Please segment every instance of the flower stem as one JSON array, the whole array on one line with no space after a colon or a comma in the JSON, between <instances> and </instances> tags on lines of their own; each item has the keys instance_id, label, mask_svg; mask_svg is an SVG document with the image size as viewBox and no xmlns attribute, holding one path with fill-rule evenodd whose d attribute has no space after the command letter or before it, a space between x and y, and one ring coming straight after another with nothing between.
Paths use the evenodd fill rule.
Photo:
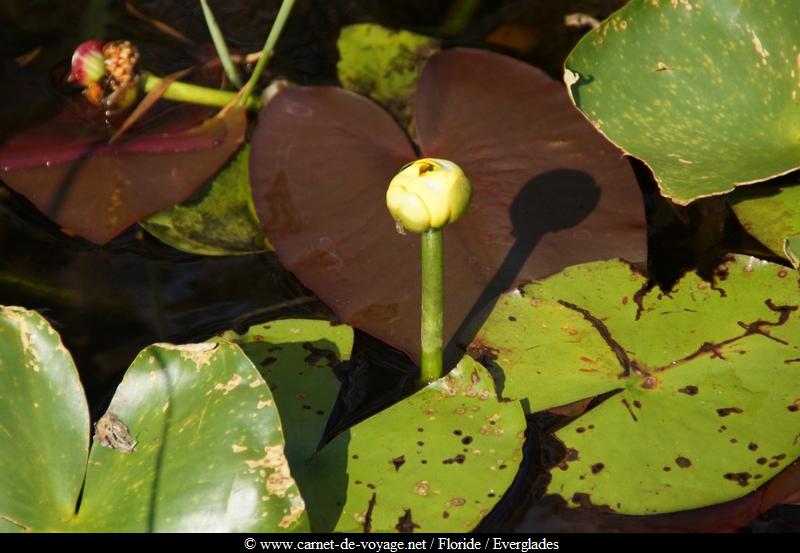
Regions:
<instances>
[{"instance_id":1,"label":"flower stem","mask_svg":"<svg viewBox=\"0 0 800 553\"><path fill-rule=\"evenodd\" d=\"M429 383L441 377L443 372L442 350L443 346L443 252L442 229L428 229L421 234L422 275L421 330L421 371L420 378L423 383Z\"/></svg>"},{"instance_id":2,"label":"flower stem","mask_svg":"<svg viewBox=\"0 0 800 553\"><path fill-rule=\"evenodd\" d=\"M174 101L219 107L225 107L236 97L237 93L232 91L227 91L209 88L177 81L170 84L161 98ZM163 79L149 73L143 73L140 78L140 85L146 94L159 85ZM249 98L246 104L246 108L252 110L260 110L261 104L257 98Z\"/></svg>"},{"instance_id":3,"label":"flower stem","mask_svg":"<svg viewBox=\"0 0 800 553\"><path fill-rule=\"evenodd\" d=\"M206 0L201 0L201 5L205 20L219 58L228 77L232 84L238 88L241 88L242 82L238 72L232 60L222 33L210 8Z\"/></svg>"},{"instance_id":4,"label":"flower stem","mask_svg":"<svg viewBox=\"0 0 800 553\"><path fill-rule=\"evenodd\" d=\"M252 92L262 73L267 62L271 56L274 47L278 40L294 4L294 0L283 0L271 29L266 40L260 56L249 79L242 90L242 95L239 101L239 105L248 105L249 99Z\"/></svg>"}]
</instances>

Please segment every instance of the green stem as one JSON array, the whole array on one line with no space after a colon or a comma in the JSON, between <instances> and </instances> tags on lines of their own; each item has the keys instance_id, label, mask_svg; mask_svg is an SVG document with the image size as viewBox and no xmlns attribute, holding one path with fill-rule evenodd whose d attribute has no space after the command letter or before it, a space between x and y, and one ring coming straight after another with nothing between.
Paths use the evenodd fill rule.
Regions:
<instances>
[{"instance_id":1,"label":"green stem","mask_svg":"<svg viewBox=\"0 0 800 553\"><path fill-rule=\"evenodd\" d=\"M271 56L274 47L278 40L294 4L294 0L283 0L271 29L263 47L262 52L247 83L242 90L242 95L238 105L245 105L249 100L251 94L262 73L267 62Z\"/></svg>"},{"instance_id":2,"label":"green stem","mask_svg":"<svg viewBox=\"0 0 800 553\"><path fill-rule=\"evenodd\" d=\"M440 30L441 34L448 37L452 37L460 35L464 33L469 25L472 18L480 8L481 0L455 0L452 4L446 16L445 21Z\"/></svg>"},{"instance_id":3,"label":"green stem","mask_svg":"<svg viewBox=\"0 0 800 553\"><path fill-rule=\"evenodd\" d=\"M420 378L423 383L429 383L443 376L443 361L442 357L443 339L443 252L442 229L430 229L421 234L422 276L421 351L421 371Z\"/></svg>"},{"instance_id":4,"label":"green stem","mask_svg":"<svg viewBox=\"0 0 800 553\"><path fill-rule=\"evenodd\" d=\"M201 5L205 20L218 56L227 75L232 84L238 88L241 88L242 82L238 72L232 60L222 33L210 8L206 0L201 0Z\"/></svg>"},{"instance_id":5,"label":"green stem","mask_svg":"<svg viewBox=\"0 0 800 553\"><path fill-rule=\"evenodd\" d=\"M177 81L169 85L162 97L164 99L181 102L220 107L225 107L236 97L237 92L214 89ZM143 73L140 78L140 85L146 94L163 82L161 78L148 73ZM249 98L246 104L246 108L252 110L260 110L261 104L257 98Z\"/></svg>"}]
</instances>

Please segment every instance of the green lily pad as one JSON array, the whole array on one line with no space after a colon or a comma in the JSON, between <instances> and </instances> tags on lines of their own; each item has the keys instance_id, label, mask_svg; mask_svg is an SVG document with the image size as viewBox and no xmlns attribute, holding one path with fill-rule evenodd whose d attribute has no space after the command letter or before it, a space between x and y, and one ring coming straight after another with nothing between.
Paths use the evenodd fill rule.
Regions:
<instances>
[{"instance_id":1,"label":"green lily pad","mask_svg":"<svg viewBox=\"0 0 800 553\"><path fill-rule=\"evenodd\" d=\"M377 532L464 532L473 529L499 500L516 475L521 458L526 424L522 410L517 402L498 402L490 375L479 365L466 356L450 374L432 383L414 395L340 434L309 462L308 473L316 475L316 485L304 491L314 531Z\"/></svg>"},{"instance_id":2,"label":"green lily pad","mask_svg":"<svg viewBox=\"0 0 800 553\"><path fill-rule=\"evenodd\" d=\"M249 179L249 146L245 145L229 164L211 182L204 186L185 202L152 215L139 223L143 228L163 242L181 251L203 255L231 255L257 253L273 250L262 231L255 213Z\"/></svg>"},{"instance_id":3,"label":"green lily pad","mask_svg":"<svg viewBox=\"0 0 800 553\"><path fill-rule=\"evenodd\" d=\"M766 184L739 189L730 194L728 199L735 214L746 230L776 254L790 259L784 251L784 240L789 237L800 233L800 185L793 183L786 184Z\"/></svg>"},{"instance_id":4,"label":"green lily pad","mask_svg":"<svg viewBox=\"0 0 800 553\"><path fill-rule=\"evenodd\" d=\"M739 0L633 0L584 37L565 62L565 80L574 103L607 138L651 167L664 195L683 205L697 198L729 192L736 186L757 182L797 169L800 150L800 73L797 38L800 33L800 12L794 2L743 2Z\"/></svg>"},{"instance_id":5,"label":"green lily pad","mask_svg":"<svg viewBox=\"0 0 800 553\"><path fill-rule=\"evenodd\" d=\"M286 456L292 469L292 473L302 491L313 485L313 475L308 474L306 462L316 450L338 395L340 384L332 369L337 364L350 358L354 337L352 328L345 325L335 325L326 321L300 319L277 320L251 327L244 333L226 332L213 340L226 340L238 344L259 370L270 387L280 415L286 438Z\"/></svg>"},{"instance_id":6,"label":"green lily pad","mask_svg":"<svg viewBox=\"0 0 800 553\"><path fill-rule=\"evenodd\" d=\"M337 71L340 82L344 88L371 98L387 110L402 124L407 128L411 120L413 95L424 63L438 48L439 40L406 31L388 29L376 24L364 23L351 25L342 28L337 43L340 54Z\"/></svg>"},{"instance_id":7,"label":"green lily pad","mask_svg":"<svg viewBox=\"0 0 800 553\"><path fill-rule=\"evenodd\" d=\"M600 262L576 266L503 297L470 349L487 360L501 383L504 397L524 399L532 412L618 389L618 393L556 434L569 450L561 470L555 470L548 491L562 496L573 506L590 504L625 514L663 513L706 506L745 496L800 457L800 444L796 439L800 422L800 321L798 310L798 275L784 267L744 257L732 257L717 270L716 284L709 284L692 272L680 280L669 294L654 289L646 292L646 279L622 261Z\"/></svg>"},{"instance_id":8,"label":"green lily pad","mask_svg":"<svg viewBox=\"0 0 800 553\"><path fill-rule=\"evenodd\" d=\"M3 406L11 406L0 411L0 426L7 438L0 442L0 519L23 531L283 531L308 528L304 504L288 468L278 414L266 383L243 352L234 344L154 345L142 351L128 370L105 415L97 423L92 446L89 452L89 416L75 367L57 335L40 315L17 308L3 308L0 320L0 372Z\"/></svg>"},{"instance_id":9,"label":"green lily pad","mask_svg":"<svg viewBox=\"0 0 800 553\"><path fill-rule=\"evenodd\" d=\"M62 528L74 512L83 480L89 451L89 416L88 407L75 366L57 334L43 317L34 312L14 307L0 307L0 444L0 519L3 531L26 530L50 531Z\"/></svg>"}]
</instances>

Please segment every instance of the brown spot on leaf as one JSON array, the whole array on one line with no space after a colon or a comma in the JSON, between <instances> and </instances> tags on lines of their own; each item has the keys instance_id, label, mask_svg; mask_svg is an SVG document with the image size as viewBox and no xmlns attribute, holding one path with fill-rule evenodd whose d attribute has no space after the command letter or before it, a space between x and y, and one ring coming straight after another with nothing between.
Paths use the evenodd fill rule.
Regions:
<instances>
[{"instance_id":1,"label":"brown spot on leaf","mask_svg":"<svg viewBox=\"0 0 800 553\"><path fill-rule=\"evenodd\" d=\"M323 360L327 361L328 365L331 366L338 364L339 359L334 351L315 347L311 342L304 342L302 345L303 349L309 352L305 359L306 364L316 365L319 361Z\"/></svg>"},{"instance_id":2,"label":"brown spot on leaf","mask_svg":"<svg viewBox=\"0 0 800 553\"><path fill-rule=\"evenodd\" d=\"M765 457L761 457L757 459L757 463L761 465L762 465L767 463L767 459Z\"/></svg>"},{"instance_id":3,"label":"brown spot on leaf","mask_svg":"<svg viewBox=\"0 0 800 553\"><path fill-rule=\"evenodd\" d=\"M733 413L738 414L744 413L742 409L738 407L729 407L727 408L721 408L716 410L718 415L721 417L725 417Z\"/></svg>"},{"instance_id":4,"label":"brown spot on leaf","mask_svg":"<svg viewBox=\"0 0 800 553\"><path fill-rule=\"evenodd\" d=\"M679 467L683 468L687 468L691 466L691 461L687 458L680 456L675 459L675 462Z\"/></svg>"},{"instance_id":5,"label":"brown spot on leaf","mask_svg":"<svg viewBox=\"0 0 800 553\"><path fill-rule=\"evenodd\" d=\"M260 362L260 366L262 367L266 367L278 361L278 357L266 357Z\"/></svg>"},{"instance_id":6,"label":"brown spot on leaf","mask_svg":"<svg viewBox=\"0 0 800 553\"><path fill-rule=\"evenodd\" d=\"M377 494L373 493L368 503L368 507L364 517L363 526L364 533L368 533L371 531L372 523L372 515L376 502L376 495Z\"/></svg>"},{"instance_id":7,"label":"brown spot on leaf","mask_svg":"<svg viewBox=\"0 0 800 553\"><path fill-rule=\"evenodd\" d=\"M427 496L430 491L430 486L428 480L421 480L414 485L413 490L415 494L422 496Z\"/></svg>"},{"instance_id":8,"label":"brown spot on leaf","mask_svg":"<svg viewBox=\"0 0 800 553\"><path fill-rule=\"evenodd\" d=\"M751 477L750 473L744 472L738 473L726 473L724 476L725 479L735 482L741 486L746 487Z\"/></svg>"},{"instance_id":9,"label":"brown spot on leaf","mask_svg":"<svg viewBox=\"0 0 800 553\"><path fill-rule=\"evenodd\" d=\"M680 392L688 395L693 396L697 394L699 390L697 386L692 385L688 385L678 390Z\"/></svg>"},{"instance_id":10,"label":"brown spot on leaf","mask_svg":"<svg viewBox=\"0 0 800 553\"><path fill-rule=\"evenodd\" d=\"M396 471L399 471L400 467L406 462L405 459L404 455L401 455L397 457L390 460L390 464L394 465Z\"/></svg>"},{"instance_id":11,"label":"brown spot on leaf","mask_svg":"<svg viewBox=\"0 0 800 553\"><path fill-rule=\"evenodd\" d=\"M627 400L623 398L621 401L625 407L628 411L634 422L638 422L638 418L636 416Z\"/></svg>"},{"instance_id":12,"label":"brown spot on leaf","mask_svg":"<svg viewBox=\"0 0 800 553\"><path fill-rule=\"evenodd\" d=\"M748 449L752 451L756 451L758 449L758 445L755 443L752 442L748 444Z\"/></svg>"},{"instance_id":13,"label":"brown spot on leaf","mask_svg":"<svg viewBox=\"0 0 800 553\"><path fill-rule=\"evenodd\" d=\"M465 445L470 445L468 444L472 443L473 439L471 436L468 435L463 438L462 437L461 443Z\"/></svg>"},{"instance_id":14,"label":"brown spot on leaf","mask_svg":"<svg viewBox=\"0 0 800 553\"><path fill-rule=\"evenodd\" d=\"M449 505L459 507L465 505L466 501L464 498L454 498L449 501Z\"/></svg>"},{"instance_id":15,"label":"brown spot on leaf","mask_svg":"<svg viewBox=\"0 0 800 553\"><path fill-rule=\"evenodd\" d=\"M591 466L591 471L593 474L597 474L602 471L604 467L604 463L596 463Z\"/></svg>"}]
</instances>

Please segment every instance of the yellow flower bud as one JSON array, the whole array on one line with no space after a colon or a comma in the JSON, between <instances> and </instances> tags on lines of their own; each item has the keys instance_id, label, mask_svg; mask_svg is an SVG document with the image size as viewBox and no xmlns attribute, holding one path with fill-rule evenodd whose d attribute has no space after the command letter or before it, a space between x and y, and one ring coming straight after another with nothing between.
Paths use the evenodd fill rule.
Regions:
<instances>
[{"instance_id":1,"label":"yellow flower bud","mask_svg":"<svg viewBox=\"0 0 800 553\"><path fill-rule=\"evenodd\" d=\"M424 158L406 165L391 181L386 196L387 206L391 214L401 228L414 232L424 232L430 229L438 229L449 223L455 222L464 212L470 203L472 192L471 183L459 166L449 160Z\"/></svg>"}]
</instances>

